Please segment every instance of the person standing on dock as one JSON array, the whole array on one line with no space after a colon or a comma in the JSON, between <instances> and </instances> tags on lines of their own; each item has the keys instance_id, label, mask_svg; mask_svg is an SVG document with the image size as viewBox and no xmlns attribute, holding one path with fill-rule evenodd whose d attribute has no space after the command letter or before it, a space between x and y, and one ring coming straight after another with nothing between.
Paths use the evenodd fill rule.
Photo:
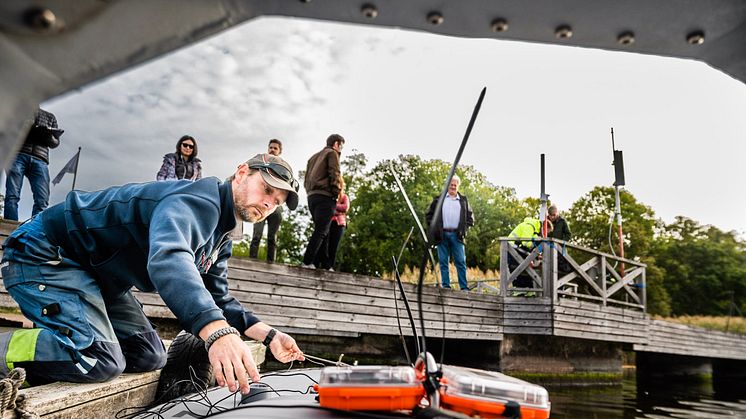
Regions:
<instances>
[{"instance_id":1,"label":"person standing on dock","mask_svg":"<svg viewBox=\"0 0 746 419\"><path fill-rule=\"evenodd\" d=\"M466 196L459 193L460 178L454 174L452 178L442 206L442 216L436 219L438 221L433 239L437 247L443 288L451 288L449 273L450 258L452 258L456 267L460 290L469 291L466 273L465 248L465 237L469 228L474 225L473 213ZM429 226L434 218L439 196L435 196L426 214L426 221Z\"/></svg>"},{"instance_id":2,"label":"person standing on dock","mask_svg":"<svg viewBox=\"0 0 746 419\"><path fill-rule=\"evenodd\" d=\"M38 109L24 143L7 172L5 189L4 208L4 219L19 221L18 204L20 199L24 176L28 178L33 197L32 217L48 207L50 184L48 167L49 163L49 149L59 147L61 134L65 131L59 129L55 115L42 109Z\"/></svg>"},{"instance_id":3,"label":"person standing on dock","mask_svg":"<svg viewBox=\"0 0 746 419\"><path fill-rule=\"evenodd\" d=\"M197 157L198 153L198 149L195 138L189 135L183 135L177 142L175 152L166 154L163 159L163 163L156 176L156 180L162 181L165 180L198 180L202 178L202 169L201 160Z\"/></svg>"},{"instance_id":4,"label":"person standing on dock","mask_svg":"<svg viewBox=\"0 0 746 419\"><path fill-rule=\"evenodd\" d=\"M304 183L308 198L308 205L314 225L314 230L310 238L303 258L302 267L307 268L316 268L314 263L324 241L328 236L333 216L334 216L340 189L339 179L341 175L340 162L341 152L346 141L340 134L332 134L327 139L325 148L315 154L308 160Z\"/></svg>"},{"instance_id":5,"label":"person standing on dock","mask_svg":"<svg viewBox=\"0 0 746 419\"><path fill-rule=\"evenodd\" d=\"M258 222L284 203L294 210L298 202L298 183L290 166L279 157L260 154L239 165L235 173L224 182L212 177L193 182L155 182L118 186L95 192L70 191L64 202L49 208L22 225L5 240L1 267L5 287L35 327L0 334L0 377L15 367L25 367L29 383L38 384L54 381L101 382L116 378L120 373L152 371L163 367L167 359L164 345L132 293L132 286L144 292L157 292L184 328L204 340L210 361L219 385L248 394L250 380L259 381L257 367L241 335L263 342L280 362L305 359L294 339L262 322L229 293L226 264L233 251L229 233L241 222Z\"/></svg>"},{"instance_id":6,"label":"person standing on dock","mask_svg":"<svg viewBox=\"0 0 746 419\"><path fill-rule=\"evenodd\" d=\"M267 252L266 257L268 262L274 262L276 257L276 242L277 236L283 217L283 209L279 205L276 210L272 213L264 220L253 224L253 232L252 239L250 243L249 254L250 258L258 258L258 253L260 244L264 229L265 223L267 226ZM282 144L280 140L276 139L270 139L268 146L268 154L275 156L280 156L282 152Z\"/></svg>"},{"instance_id":7,"label":"person standing on dock","mask_svg":"<svg viewBox=\"0 0 746 419\"><path fill-rule=\"evenodd\" d=\"M564 218L560 214L556 205L551 205L548 209L548 214L547 216L548 220L552 222L553 226L553 230L546 235L551 238L559 239L564 241L568 241L572 238L572 234L568 224Z\"/></svg>"}]
</instances>

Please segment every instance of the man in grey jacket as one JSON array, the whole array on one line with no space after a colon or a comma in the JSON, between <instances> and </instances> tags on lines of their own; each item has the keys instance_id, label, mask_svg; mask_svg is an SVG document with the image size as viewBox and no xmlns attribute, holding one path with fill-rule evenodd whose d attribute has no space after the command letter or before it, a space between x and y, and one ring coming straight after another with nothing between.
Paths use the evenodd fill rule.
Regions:
<instances>
[{"instance_id":1,"label":"man in grey jacket","mask_svg":"<svg viewBox=\"0 0 746 419\"><path fill-rule=\"evenodd\" d=\"M305 359L293 338L270 327L244 308L228 291L227 262L233 248L228 234L242 221L255 222L263 219L285 202L292 209L296 209L298 184L289 165L279 157L260 154L239 165L235 173L223 183L215 177L195 181L156 182L126 185L95 192L70 191L64 202L49 208L19 227L4 243L2 274L5 287L35 328L0 334L0 377L14 367L25 367L28 381L34 384L57 380L77 382L99 382L114 378L122 372L152 371L165 365L165 351L162 343L131 292L133 286L144 292L157 292L185 329L204 340L219 385L248 393L250 380L259 380L257 368L247 347L241 340L241 334L265 343L280 362Z\"/></svg>"}]
</instances>

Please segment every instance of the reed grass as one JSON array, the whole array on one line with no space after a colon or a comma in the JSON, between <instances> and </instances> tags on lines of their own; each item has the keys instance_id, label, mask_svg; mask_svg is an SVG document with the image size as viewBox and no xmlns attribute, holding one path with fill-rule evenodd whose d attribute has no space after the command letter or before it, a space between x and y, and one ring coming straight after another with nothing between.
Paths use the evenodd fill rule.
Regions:
<instances>
[{"instance_id":1,"label":"reed grass","mask_svg":"<svg viewBox=\"0 0 746 419\"><path fill-rule=\"evenodd\" d=\"M670 317L652 316L656 319L692 326L699 327L710 330L714 330L739 334L746 334L746 318L740 317L716 316L688 316Z\"/></svg>"},{"instance_id":2,"label":"reed grass","mask_svg":"<svg viewBox=\"0 0 746 419\"><path fill-rule=\"evenodd\" d=\"M495 270L491 270L483 271L477 268L467 268L467 277L470 287L473 287L477 281L479 281L499 289L500 280L499 279L499 271ZM411 267L407 266L400 273L402 282L416 284L419 277L419 268ZM434 285L440 282L440 271L438 267L437 272L430 269L426 271L424 279L424 284L429 285ZM452 288L458 288L458 279L455 267L451 264L449 271L449 276ZM384 279L393 279L395 275L391 272L384 275Z\"/></svg>"}]
</instances>

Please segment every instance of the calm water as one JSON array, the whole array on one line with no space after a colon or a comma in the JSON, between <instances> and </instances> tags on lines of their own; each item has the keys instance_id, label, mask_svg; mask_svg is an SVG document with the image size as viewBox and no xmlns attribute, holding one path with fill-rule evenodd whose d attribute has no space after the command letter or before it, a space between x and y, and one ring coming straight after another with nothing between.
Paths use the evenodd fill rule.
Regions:
<instances>
[{"instance_id":1,"label":"calm water","mask_svg":"<svg viewBox=\"0 0 746 419\"><path fill-rule=\"evenodd\" d=\"M746 383L739 383L717 392L713 388L711 382L684 382L677 380L637 385L633 376L624 379L623 385L596 387L573 387L547 386L552 404L551 419L572 418L579 419L636 418L746 418Z\"/></svg>"}]
</instances>

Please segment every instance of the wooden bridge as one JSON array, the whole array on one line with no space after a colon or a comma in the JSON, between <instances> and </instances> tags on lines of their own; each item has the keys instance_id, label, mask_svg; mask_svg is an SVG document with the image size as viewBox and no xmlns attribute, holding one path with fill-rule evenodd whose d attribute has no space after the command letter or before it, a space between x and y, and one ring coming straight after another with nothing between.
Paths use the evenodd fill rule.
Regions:
<instances>
[{"instance_id":1,"label":"wooden bridge","mask_svg":"<svg viewBox=\"0 0 746 419\"><path fill-rule=\"evenodd\" d=\"M497 293L469 292L439 288L433 284L425 286L422 301L427 337L444 337L448 340L491 343L497 348L503 342L517 336L530 336L537 339L573 339L592 345L610 343L638 353L651 353L742 361L746 360L746 336L702 329L652 319L645 313L645 265L551 239L543 244L541 265L532 267L539 259L539 248L522 257L507 239L501 239L501 285ZM404 335L412 334L400 294L395 300L394 281L351 274L304 269L299 267L237 259L231 259L229 277L231 292L262 319L294 335L355 339L366 336L399 336L399 317ZM147 315L154 318L174 319L157 294L137 293ZM529 288L514 288L511 282L521 275L528 275L533 283ZM8 308L17 307L3 287L0 291L0 306ZM16 228L14 223L0 222L0 240ZM416 286L404 283L406 293L415 308ZM511 271L507 262L509 252L519 265ZM623 276L617 272L622 262L626 268ZM568 261L560 273L561 257ZM414 309L414 318L419 326L419 313Z\"/></svg>"}]
</instances>

